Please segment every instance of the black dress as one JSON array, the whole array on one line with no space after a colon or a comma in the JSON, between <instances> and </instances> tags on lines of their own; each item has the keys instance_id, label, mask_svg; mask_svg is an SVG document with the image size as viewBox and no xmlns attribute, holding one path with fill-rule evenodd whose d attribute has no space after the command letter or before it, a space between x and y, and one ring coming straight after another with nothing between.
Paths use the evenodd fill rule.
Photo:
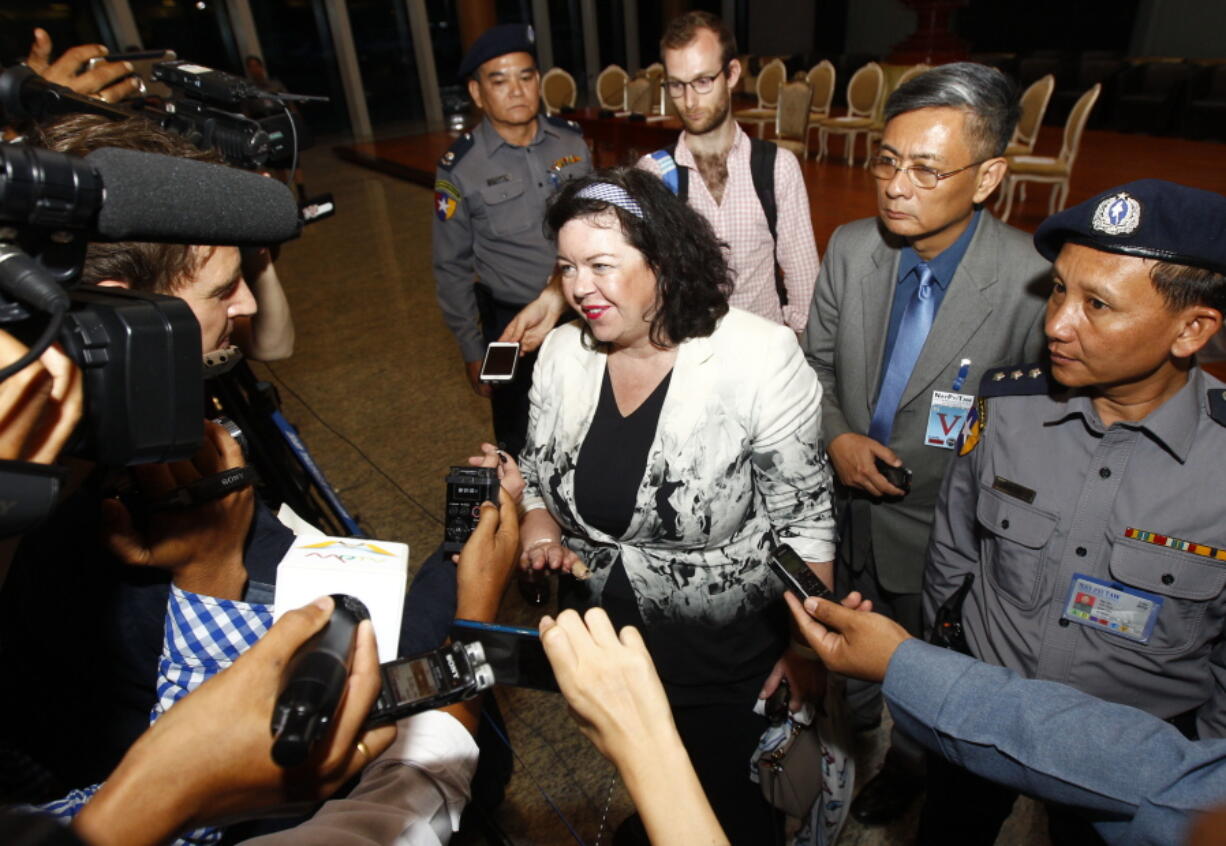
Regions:
<instances>
[{"instance_id":1,"label":"black dress","mask_svg":"<svg viewBox=\"0 0 1226 846\"><path fill-rule=\"evenodd\" d=\"M677 727L712 807L734 846L777 842L781 818L762 798L759 787L748 779L749 759L767 723L749 710L764 680L762 654L781 654L779 620L751 619L717 629L681 622L645 626L630 582L620 557L612 568L599 600L617 629L633 624L641 633L664 684ZM646 471L649 453L672 376L670 372L639 407L624 417L617 407L607 366L597 407L575 464L575 502L581 518L589 525L613 537L625 537L632 519L637 493Z\"/></svg>"}]
</instances>

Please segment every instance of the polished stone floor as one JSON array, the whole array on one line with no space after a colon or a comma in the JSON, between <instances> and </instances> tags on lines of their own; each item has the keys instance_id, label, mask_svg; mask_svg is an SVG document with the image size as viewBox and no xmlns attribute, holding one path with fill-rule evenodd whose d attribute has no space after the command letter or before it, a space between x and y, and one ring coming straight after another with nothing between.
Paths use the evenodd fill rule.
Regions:
<instances>
[{"instance_id":1,"label":"polished stone floor","mask_svg":"<svg viewBox=\"0 0 1226 846\"><path fill-rule=\"evenodd\" d=\"M489 434L489 406L468 389L459 355L435 304L430 264L431 191L394 178L340 162L322 144L305 154L305 172L310 193L332 191L339 209L335 217L309 226L301 239L284 247L278 266L293 309L298 338L294 357L271 366L255 365L258 374L278 385L286 413L344 500L375 537L408 542L414 567L440 542L445 473L452 463L461 463ZM609 843L609 829L629 813L629 801L619 784L610 789L612 768L577 731L558 696L519 690L497 692L518 760L508 795L494 817L497 825L514 844ZM1041 810L1023 800L999 842L1011 844L1044 844ZM915 812L893 826L871 829L848 825L840 844L901 844L910 842ZM883 729L863 739L858 761L861 782L883 753ZM512 591L503 605L502 619L516 624L534 624L539 616ZM464 831L453 842L464 844L493 843L477 831ZM602 840L599 836L602 816L608 817Z\"/></svg>"}]
</instances>

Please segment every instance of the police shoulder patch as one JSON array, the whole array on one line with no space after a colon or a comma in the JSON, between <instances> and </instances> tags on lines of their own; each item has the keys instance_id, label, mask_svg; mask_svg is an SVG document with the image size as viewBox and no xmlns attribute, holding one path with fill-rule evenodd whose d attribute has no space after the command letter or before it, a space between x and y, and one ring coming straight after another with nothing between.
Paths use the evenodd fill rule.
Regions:
<instances>
[{"instance_id":1,"label":"police shoulder patch","mask_svg":"<svg viewBox=\"0 0 1226 846\"><path fill-rule=\"evenodd\" d=\"M581 126L576 122L554 115L547 115L544 120L551 126L561 129L565 129L581 135L583 131Z\"/></svg>"},{"instance_id":2,"label":"police shoulder patch","mask_svg":"<svg viewBox=\"0 0 1226 846\"><path fill-rule=\"evenodd\" d=\"M446 221L453 216L461 199L459 191L452 182L442 179L437 179L435 185L435 213L439 220Z\"/></svg>"},{"instance_id":3,"label":"police shoulder patch","mask_svg":"<svg viewBox=\"0 0 1226 846\"><path fill-rule=\"evenodd\" d=\"M440 159L437 166L442 170L450 171L469 151L473 147L474 141L471 132L467 132L457 139Z\"/></svg>"},{"instance_id":4,"label":"police shoulder patch","mask_svg":"<svg viewBox=\"0 0 1226 846\"><path fill-rule=\"evenodd\" d=\"M1215 388L1207 392L1208 409L1210 417L1221 425L1226 426L1226 390Z\"/></svg>"}]
</instances>

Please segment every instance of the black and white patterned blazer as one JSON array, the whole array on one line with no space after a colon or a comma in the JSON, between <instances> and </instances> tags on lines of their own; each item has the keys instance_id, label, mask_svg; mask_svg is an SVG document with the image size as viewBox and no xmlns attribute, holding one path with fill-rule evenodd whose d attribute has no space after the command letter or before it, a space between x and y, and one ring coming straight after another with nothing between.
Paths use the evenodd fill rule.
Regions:
<instances>
[{"instance_id":1,"label":"black and white patterned blazer","mask_svg":"<svg viewBox=\"0 0 1226 846\"><path fill-rule=\"evenodd\" d=\"M820 386L789 328L732 308L711 336L681 343L625 539L614 538L582 522L575 504L574 465L598 404L607 356L584 345L578 322L556 328L543 343L534 371L528 441L519 462L527 483L523 509L547 508L563 529L565 541L592 569L592 577L581 585L596 599L620 553L646 623L685 619L717 626L756 612L782 594L782 587L765 563L770 532L787 542L807 561L825 562L833 559L835 531L831 503L831 478L820 433Z\"/></svg>"}]
</instances>

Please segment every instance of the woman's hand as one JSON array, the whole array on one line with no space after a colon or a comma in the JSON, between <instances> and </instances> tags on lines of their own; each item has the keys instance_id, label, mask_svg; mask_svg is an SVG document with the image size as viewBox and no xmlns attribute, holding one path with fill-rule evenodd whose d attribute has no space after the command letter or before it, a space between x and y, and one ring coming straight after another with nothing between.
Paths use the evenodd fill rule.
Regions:
<instances>
[{"instance_id":1,"label":"woman's hand","mask_svg":"<svg viewBox=\"0 0 1226 846\"><path fill-rule=\"evenodd\" d=\"M520 558L520 567L524 570L559 570L581 577L585 577L587 569L578 555L573 551L563 545L561 541L548 537L526 543Z\"/></svg>"},{"instance_id":2,"label":"woman's hand","mask_svg":"<svg viewBox=\"0 0 1226 846\"><path fill-rule=\"evenodd\" d=\"M497 468L501 487L513 501L518 504L522 496L525 486L525 482L514 459L507 453L488 443L482 443L481 447L482 455L469 457L468 461L469 465L491 468Z\"/></svg>"},{"instance_id":3,"label":"woman's hand","mask_svg":"<svg viewBox=\"0 0 1226 846\"><path fill-rule=\"evenodd\" d=\"M827 677L826 669L820 662L801 655L789 648L778 660L759 694L759 699L767 699L774 693L781 680L786 678L789 684L790 696L788 703L789 711L796 712L805 702L818 703L824 697Z\"/></svg>"}]
</instances>

